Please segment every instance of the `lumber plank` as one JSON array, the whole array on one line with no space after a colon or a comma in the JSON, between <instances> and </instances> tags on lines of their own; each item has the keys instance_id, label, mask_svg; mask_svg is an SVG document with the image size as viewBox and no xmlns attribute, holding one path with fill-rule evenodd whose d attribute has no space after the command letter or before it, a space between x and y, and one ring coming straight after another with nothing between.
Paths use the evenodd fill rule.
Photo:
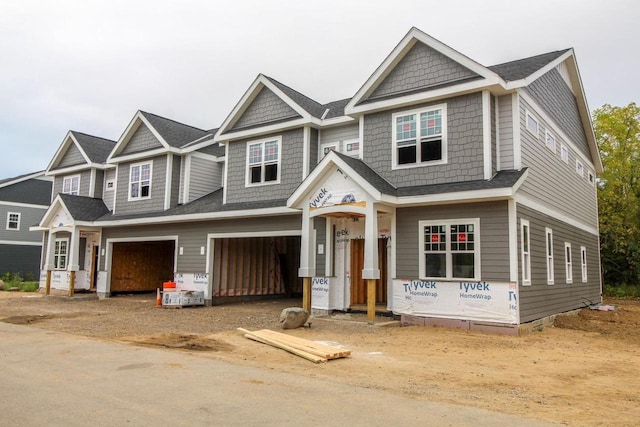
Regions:
<instances>
[{"instance_id":1,"label":"lumber plank","mask_svg":"<svg viewBox=\"0 0 640 427\"><path fill-rule=\"evenodd\" d=\"M351 351L318 343L302 338L266 329L253 332L255 335L268 337L279 341L291 346L328 359L335 359L350 356Z\"/></svg>"},{"instance_id":2,"label":"lumber plank","mask_svg":"<svg viewBox=\"0 0 640 427\"><path fill-rule=\"evenodd\" d=\"M237 328L237 330L243 333L245 337L262 343L270 345L274 347L279 348L298 356L315 363L319 363L326 362L327 359L310 353L306 351L295 348L286 344L270 338L263 336L254 335L255 333L245 329L241 328Z\"/></svg>"}]
</instances>

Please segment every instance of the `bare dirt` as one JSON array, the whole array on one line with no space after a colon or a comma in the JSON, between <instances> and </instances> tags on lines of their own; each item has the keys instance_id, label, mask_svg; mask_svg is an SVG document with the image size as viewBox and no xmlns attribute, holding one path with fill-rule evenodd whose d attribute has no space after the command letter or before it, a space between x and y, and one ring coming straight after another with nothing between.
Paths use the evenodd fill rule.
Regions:
<instances>
[{"instance_id":1,"label":"bare dirt","mask_svg":"<svg viewBox=\"0 0 640 427\"><path fill-rule=\"evenodd\" d=\"M605 301L618 307L615 311L582 310L577 314L556 318L556 326L519 337L492 335L476 332L430 327L404 327L380 326L391 319L379 317L376 325L368 325L363 314L336 314L327 318L314 318L312 327L286 331L290 335L342 345L352 351L351 357L317 365L280 350L246 339L236 332L235 328L280 330L278 319L282 308L300 305L300 300L282 300L232 304L210 308L163 309L155 307L155 294L111 298L103 301L77 301L0 291L0 321L137 345L153 346L242 365L255 366L327 380L327 393L331 393L331 384L337 382L378 389L416 399L459 404L570 425L640 425L640 301Z\"/></svg>"}]
</instances>

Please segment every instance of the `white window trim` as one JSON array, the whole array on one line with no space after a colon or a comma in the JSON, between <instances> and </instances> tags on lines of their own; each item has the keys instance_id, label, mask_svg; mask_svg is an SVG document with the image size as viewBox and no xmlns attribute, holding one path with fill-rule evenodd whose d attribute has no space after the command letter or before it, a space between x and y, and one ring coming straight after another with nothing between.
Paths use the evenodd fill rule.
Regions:
<instances>
[{"instance_id":1,"label":"white window trim","mask_svg":"<svg viewBox=\"0 0 640 427\"><path fill-rule=\"evenodd\" d=\"M69 238L58 238L54 240L54 251L53 255L54 263L54 269L57 270L65 270L68 264L69 256ZM63 266L60 266L60 254L56 255L55 250L55 244L59 242L64 242L62 241L66 242L66 246L67 252L64 256L65 258L65 262ZM56 263L56 256L58 257Z\"/></svg>"},{"instance_id":2,"label":"white window trim","mask_svg":"<svg viewBox=\"0 0 640 427\"><path fill-rule=\"evenodd\" d=\"M340 152L348 156L356 158L359 158L360 154L361 147L360 140L358 139L351 139L347 140L343 140L342 143L342 149ZM358 143L359 147L357 151L355 151L355 154L351 154L347 151L347 147L349 144L353 144L354 143ZM354 153L354 151L351 152Z\"/></svg>"},{"instance_id":3,"label":"white window trim","mask_svg":"<svg viewBox=\"0 0 640 427\"><path fill-rule=\"evenodd\" d=\"M318 159L318 163L326 156L324 153L324 149L327 147L335 147L334 151L340 152L340 141L337 141L333 142L324 142L320 144L319 148Z\"/></svg>"},{"instance_id":4,"label":"white window trim","mask_svg":"<svg viewBox=\"0 0 640 427\"><path fill-rule=\"evenodd\" d=\"M569 158L570 154L569 149L565 144L560 144L560 156L561 160L568 164L569 164ZM563 154L562 156L563 150L567 152L566 158L563 158Z\"/></svg>"},{"instance_id":5,"label":"white window trim","mask_svg":"<svg viewBox=\"0 0 640 427\"><path fill-rule=\"evenodd\" d=\"M127 188L128 197L128 201L134 201L147 200L151 198L152 185L153 175L153 160L131 164L129 169L128 190ZM132 175L132 168L140 166L140 184L142 181L142 166L149 164L149 192L148 196L143 196L133 197L131 193ZM140 186L140 194L142 194L142 189Z\"/></svg>"},{"instance_id":6,"label":"white window trim","mask_svg":"<svg viewBox=\"0 0 640 427\"><path fill-rule=\"evenodd\" d=\"M545 130L545 145L548 149L554 153L556 152L557 140L555 136L550 132L547 130ZM553 141L553 146L550 146L548 141L550 136Z\"/></svg>"},{"instance_id":7,"label":"white window trim","mask_svg":"<svg viewBox=\"0 0 640 427\"><path fill-rule=\"evenodd\" d=\"M246 143L245 173L245 188L252 187L280 184L281 179L282 161L281 163L282 153L282 136L275 137L266 138L248 141ZM266 142L272 142L277 141L278 145L277 172L277 176L276 180L272 181L253 183L250 182L250 169L249 165L250 147L251 145L262 144L262 172L264 175L264 146Z\"/></svg>"},{"instance_id":8,"label":"white window trim","mask_svg":"<svg viewBox=\"0 0 640 427\"><path fill-rule=\"evenodd\" d=\"M410 110L405 110L392 114L391 126L392 136L392 170L408 169L420 167L426 167L436 165L448 164L448 148L447 113L447 103ZM419 155L418 146L420 142L419 129L419 114L436 110L441 110L442 129L441 140L441 147L442 159L425 162L418 162ZM401 116L414 115L415 114L417 119L416 152L416 163L412 164L406 164L398 165L396 122L396 117Z\"/></svg>"},{"instance_id":9,"label":"white window trim","mask_svg":"<svg viewBox=\"0 0 640 427\"><path fill-rule=\"evenodd\" d=\"M540 129L540 120L535 117L527 108L525 111L525 128L533 135L537 138L539 137ZM536 124L536 128L535 130L530 128L529 123L529 118L533 119L534 120ZM546 145L546 140L545 143Z\"/></svg>"},{"instance_id":10,"label":"white window trim","mask_svg":"<svg viewBox=\"0 0 640 427\"><path fill-rule=\"evenodd\" d=\"M531 233L530 225L528 220L521 219L521 246L522 278L522 282L523 286L531 286L531 241L530 237ZM525 252L524 243L525 229L525 225L527 228L527 240L529 244L528 251ZM524 271L528 272L528 279L526 276ZM524 255L528 255L527 259Z\"/></svg>"},{"instance_id":11,"label":"white window trim","mask_svg":"<svg viewBox=\"0 0 640 427\"><path fill-rule=\"evenodd\" d=\"M596 181L594 173L590 172L592 171L587 171L587 176L589 183L593 186L597 185L596 184Z\"/></svg>"},{"instance_id":12,"label":"white window trim","mask_svg":"<svg viewBox=\"0 0 640 427\"><path fill-rule=\"evenodd\" d=\"M75 174L77 175L72 175L63 177L62 192L64 194L76 195L80 195L80 185L81 175L79 174ZM77 193L74 194L73 190L72 192L72 182L76 177L78 181L78 188ZM65 192L64 190L66 185L64 184L68 181L71 181L70 186L70 192Z\"/></svg>"},{"instance_id":13,"label":"white window trim","mask_svg":"<svg viewBox=\"0 0 640 427\"><path fill-rule=\"evenodd\" d=\"M115 187L115 181L114 179L110 179L105 182L105 191L114 191ZM109 188L109 184L111 184L111 188Z\"/></svg>"},{"instance_id":14,"label":"white window trim","mask_svg":"<svg viewBox=\"0 0 640 427\"><path fill-rule=\"evenodd\" d=\"M481 280L481 255L480 232L480 218L463 218L461 219L431 220L422 220L418 222L419 244L419 275L421 279L440 281L477 281ZM450 226L456 224L474 224L474 270L475 276L472 278L457 278L453 277L452 266L452 252L450 248L451 241L449 237L447 240L446 259L446 277L427 277L426 272L424 244L424 226L443 225L447 228L447 236L450 237Z\"/></svg>"},{"instance_id":15,"label":"white window trim","mask_svg":"<svg viewBox=\"0 0 640 427\"><path fill-rule=\"evenodd\" d=\"M553 239L553 234L552 229L547 227L545 230L545 253L547 273L547 285L554 285L554 272ZM551 251L549 254L549 244L551 247Z\"/></svg>"},{"instance_id":16,"label":"white window trim","mask_svg":"<svg viewBox=\"0 0 640 427\"><path fill-rule=\"evenodd\" d=\"M578 160L576 160L576 172L579 176L584 177L584 165Z\"/></svg>"},{"instance_id":17,"label":"white window trim","mask_svg":"<svg viewBox=\"0 0 640 427\"><path fill-rule=\"evenodd\" d=\"M7 217L6 230L13 231L20 231L21 216L21 212L13 212L9 211L11 212L7 212ZM11 221L10 220L11 215L17 215L17 227L15 228L11 228L10 225Z\"/></svg>"},{"instance_id":18,"label":"white window trim","mask_svg":"<svg viewBox=\"0 0 640 427\"><path fill-rule=\"evenodd\" d=\"M573 257L571 249L571 243L565 241L564 248L565 256L566 278L566 283L569 284L573 283ZM568 253L567 251L568 248Z\"/></svg>"},{"instance_id":19,"label":"white window trim","mask_svg":"<svg viewBox=\"0 0 640 427\"><path fill-rule=\"evenodd\" d=\"M586 249L585 245L580 247L581 261L581 278L583 283L587 282L588 271L587 270L586 253Z\"/></svg>"}]
</instances>

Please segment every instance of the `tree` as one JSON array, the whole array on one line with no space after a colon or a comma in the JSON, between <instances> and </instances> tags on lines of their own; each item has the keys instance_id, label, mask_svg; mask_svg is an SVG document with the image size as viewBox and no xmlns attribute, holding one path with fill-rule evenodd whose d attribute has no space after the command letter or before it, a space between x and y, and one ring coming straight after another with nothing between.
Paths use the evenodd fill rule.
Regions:
<instances>
[{"instance_id":1,"label":"tree","mask_svg":"<svg viewBox=\"0 0 640 427\"><path fill-rule=\"evenodd\" d=\"M616 107L606 104L593 112L595 134L601 154L604 170L598 179L599 191L598 195L600 223L601 257L605 285L640 285L640 108L634 102L624 107Z\"/></svg>"}]
</instances>

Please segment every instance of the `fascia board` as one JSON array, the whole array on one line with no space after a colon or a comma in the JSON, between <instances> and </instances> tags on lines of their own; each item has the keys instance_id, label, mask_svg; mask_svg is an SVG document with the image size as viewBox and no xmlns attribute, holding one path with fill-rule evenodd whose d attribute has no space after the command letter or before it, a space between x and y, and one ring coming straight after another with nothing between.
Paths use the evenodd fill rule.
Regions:
<instances>
[{"instance_id":1,"label":"fascia board","mask_svg":"<svg viewBox=\"0 0 640 427\"><path fill-rule=\"evenodd\" d=\"M383 200L386 202L393 203L398 206L407 206L428 204L441 203L450 203L467 202L485 200L499 200L513 197L514 191L511 186L506 188L484 190L473 190L432 195L416 196L396 197L395 201L389 200Z\"/></svg>"},{"instance_id":2,"label":"fascia board","mask_svg":"<svg viewBox=\"0 0 640 427\"><path fill-rule=\"evenodd\" d=\"M250 138L286 130L293 128L300 127L310 124L318 124L304 118L300 118L289 121L272 125L268 125L261 127L233 132L228 133L224 135L218 134L214 140L214 141L222 144L225 142L245 138Z\"/></svg>"},{"instance_id":3,"label":"fascia board","mask_svg":"<svg viewBox=\"0 0 640 427\"><path fill-rule=\"evenodd\" d=\"M68 131L58 149L52 158L44 172L48 173L56 162L60 161L59 157L61 157L63 152L66 152L68 145L72 143L71 136L71 131Z\"/></svg>"},{"instance_id":4,"label":"fascia board","mask_svg":"<svg viewBox=\"0 0 640 427\"><path fill-rule=\"evenodd\" d=\"M357 120L352 117L346 116L340 116L334 118L321 120L320 124L322 128L326 128L354 122Z\"/></svg>"},{"instance_id":5,"label":"fascia board","mask_svg":"<svg viewBox=\"0 0 640 427\"><path fill-rule=\"evenodd\" d=\"M115 157L110 159L110 161L115 163L119 163L137 160L164 155L168 153L181 154L179 149L172 147L168 148L160 148L152 150L121 156Z\"/></svg>"},{"instance_id":6,"label":"fascia board","mask_svg":"<svg viewBox=\"0 0 640 427\"><path fill-rule=\"evenodd\" d=\"M91 165L83 164L79 165L76 165L61 169L56 169L52 171L49 171L45 172L46 177L47 176L54 176L67 174L75 172L79 172L85 170L90 169Z\"/></svg>"},{"instance_id":7,"label":"fascia board","mask_svg":"<svg viewBox=\"0 0 640 427\"><path fill-rule=\"evenodd\" d=\"M91 164L92 163L89 157L86 153L73 134L73 132L70 132L71 137L74 143L78 149L81 153L84 158L86 163L89 164Z\"/></svg>"}]
</instances>

